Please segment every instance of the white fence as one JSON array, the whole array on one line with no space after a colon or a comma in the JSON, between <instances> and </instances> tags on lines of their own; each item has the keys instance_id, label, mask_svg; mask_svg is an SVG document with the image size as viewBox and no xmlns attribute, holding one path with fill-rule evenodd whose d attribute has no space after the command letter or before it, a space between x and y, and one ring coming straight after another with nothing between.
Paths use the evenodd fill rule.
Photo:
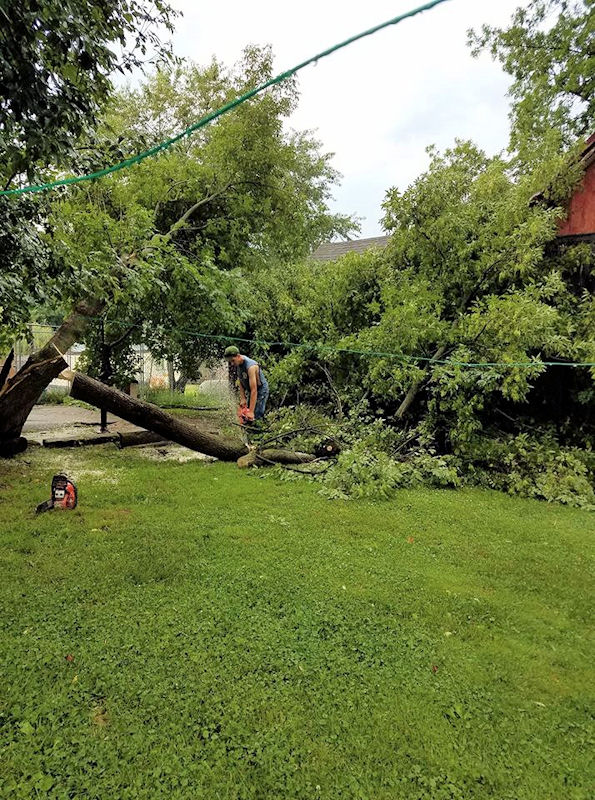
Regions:
<instances>
[{"instance_id":1,"label":"white fence","mask_svg":"<svg viewBox=\"0 0 595 800\"><path fill-rule=\"evenodd\" d=\"M147 387L169 389L169 373L167 364L154 358L146 346L142 344L133 347L137 358L137 371L135 376L141 390ZM10 374L15 374L25 363L31 354L40 348L47 340L52 330L50 326L40 325L32 325L30 340L20 340L15 343L13 364ZM223 394L228 392L228 368L226 363L222 361L214 367L201 367L199 385L204 386L205 390L217 394ZM75 371L78 362L85 350L84 345L76 344L63 355L70 369ZM68 389L68 381L56 377L52 382L49 388L57 388ZM0 357L0 368L4 362L4 358Z\"/></svg>"}]
</instances>

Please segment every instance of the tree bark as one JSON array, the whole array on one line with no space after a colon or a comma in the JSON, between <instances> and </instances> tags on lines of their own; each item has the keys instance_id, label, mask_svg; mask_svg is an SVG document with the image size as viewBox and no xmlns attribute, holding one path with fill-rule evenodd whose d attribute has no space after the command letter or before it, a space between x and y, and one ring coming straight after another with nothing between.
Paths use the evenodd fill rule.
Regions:
<instances>
[{"instance_id":1,"label":"tree bark","mask_svg":"<svg viewBox=\"0 0 595 800\"><path fill-rule=\"evenodd\" d=\"M92 317L99 313L103 305L102 301L82 301L77 304L74 311L62 324L44 347L30 357L21 369L0 388L0 455L9 455L14 443L19 442L17 453L26 448L22 446L21 430L28 416L43 391L68 365L62 356L81 336L89 324Z\"/></svg>"},{"instance_id":2,"label":"tree bark","mask_svg":"<svg viewBox=\"0 0 595 800\"><path fill-rule=\"evenodd\" d=\"M237 460L238 467L245 468L252 466L257 466L270 465L270 463L292 465L310 463L317 460L316 456L311 454L300 452L276 449L265 449L261 451L253 450Z\"/></svg>"},{"instance_id":3,"label":"tree bark","mask_svg":"<svg viewBox=\"0 0 595 800\"><path fill-rule=\"evenodd\" d=\"M279 464L287 464L292 465L310 463L317 460L317 456L309 453L279 449L267 448L257 451L257 459L267 462L272 461Z\"/></svg>"},{"instance_id":4,"label":"tree bark","mask_svg":"<svg viewBox=\"0 0 595 800\"><path fill-rule=\"evenodd\" d=\"M13 362L14 358L14 347L10 352L0 370L0 391L8 379Z\"/></svg>"},{"instance_id":5,"label":"tree bark","mask_svg":"<svg viewBox=\"0 0 595 800\"><path fill-rule=\"evenodd\" d=\"M124 431L118 433L118 447L121 449L126 447L160 443L161 444L165 444L169 443L169 440L164 438L162 435L145 430L138 431Z\"/></svg>"},{"instance_id":6,"label":"tree bark","mask_svg":"<svg viewBox=\"0 0 595 800\"><path fill-rule=\"evenodd\" d=\"M71 396L96 406L103 406L110 412L130 422L160 435L169 440L224 461L236 461L248 452L247 446L242 443L238 443L202 431L185 421L175 417L152 404L133 398L114 388L106 386L98 381L80 373L69 373L67 377L72 377Z\"/></svg>"},{"instance_id":7,"label":"tree bark","mask_svg":"<svg viewBox=\"0 0 595 800\"><path fill-rule=\"evenodd\" d=\"M173 360L169 359L167 361L168 383L168 388L170 393L174 393L176 388L176 384Z\"/></svg>"}]
</instances>

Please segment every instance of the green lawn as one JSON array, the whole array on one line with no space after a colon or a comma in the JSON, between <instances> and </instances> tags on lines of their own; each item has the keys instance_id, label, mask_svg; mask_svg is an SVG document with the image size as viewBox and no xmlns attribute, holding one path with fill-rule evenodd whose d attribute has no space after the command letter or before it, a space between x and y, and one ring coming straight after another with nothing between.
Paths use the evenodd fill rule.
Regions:
<instances>
[{"instance_id":1,"label":"green lawn","mask_svg":"<svg viewBox=\"0 0 595 800\"><path fill-rule=\"evenodd\" d=\"M169 798L251 798L473 799L576 800L593 796L592 659L589 618L595 518L587 513L482 491L403 491L391 503L330 503L309 483L281 483L222 464L151 462L137 452L106 449L31 452L0 468L0 798ZM33 507L48 496L51 475L66 466L77 479L81 504L76 511L33 516Z\"/></svg>"}]
</instances>

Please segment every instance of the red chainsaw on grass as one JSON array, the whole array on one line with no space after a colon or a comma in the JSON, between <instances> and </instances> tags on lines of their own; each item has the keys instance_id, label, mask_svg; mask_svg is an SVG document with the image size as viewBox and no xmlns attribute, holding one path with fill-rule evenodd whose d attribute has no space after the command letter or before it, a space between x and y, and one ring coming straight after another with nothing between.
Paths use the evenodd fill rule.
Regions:
<instances>
[{"instance_id":1,"label":"red chainsaw on grass","mask_svg":"<svg viewBox=\"0 0 595 800\"><path fill-rule=\"evenodd\" d=\"M36 513L39 513L54 509L65 510L75 509L78 499L76 486L66 475L62 474L53 475L51 487L51 498L36 506Z\"/></svg>"}]
</instances>

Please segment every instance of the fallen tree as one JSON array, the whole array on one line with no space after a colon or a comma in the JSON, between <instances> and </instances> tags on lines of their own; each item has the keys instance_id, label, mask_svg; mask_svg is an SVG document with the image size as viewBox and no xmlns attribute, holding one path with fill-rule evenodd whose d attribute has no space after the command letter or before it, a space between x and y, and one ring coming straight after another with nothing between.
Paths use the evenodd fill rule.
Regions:
<instances>
[{"instance_id":1,"label":"fallen tree","mask_svg":"<svg viewBox=\"0 0 595 800\"><path fill-rule=\"evenodd\" d=\"M244 444L205 432L186 421L170 414L153 404L132 397L112 387L81 373L66 370L61 375L71 381L70 393L73 398L100 407L127 421L160 435L169 440L224 461L235 461L249 452L249 448Z\"/></svg>"},{"instance_id":2,"label":"fallen tree","mask_svg":"<svg viewBox=\"0 0 595 800\"><path fill-rule=\"evenodd\" d=\"M195 426L164 411L157 406L132 397L83 374L64 370L61 376L71 381L70 395L74 398L105 409L123 419L146 429L168 440L223 461L236 461L240 467L265 465L270 463L291 464L303 464L318 460L315 455L280 449L264 449L260 451L249 448L246 444L202 431Z\"/></svg>"}]
</instances>

